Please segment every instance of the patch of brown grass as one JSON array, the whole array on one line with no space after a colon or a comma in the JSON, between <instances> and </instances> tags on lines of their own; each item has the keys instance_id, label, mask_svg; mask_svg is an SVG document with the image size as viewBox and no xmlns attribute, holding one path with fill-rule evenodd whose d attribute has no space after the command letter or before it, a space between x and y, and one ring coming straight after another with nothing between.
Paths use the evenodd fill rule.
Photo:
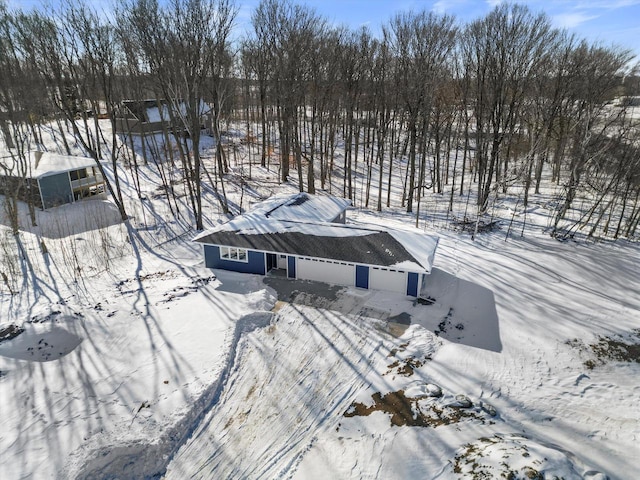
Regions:
<instances>
[{"instance_id":1,"label":"patch of brown grass","mask_svg":"<svg viewBox=\"0 0 640 480\"><path fill-rule=\"evenodd\" d=\"M584 365L587 369L591 370L599 365L603 365L609 361L626 362L633 362L640 363L640 329L635 329L631 334L626 337L620 337L616 338L607 336L600 336L595 343L586 344L577 339L569 340L565 343L586 353L596 358L590 358L584 361Z\"/></svg>"}]
</instances>

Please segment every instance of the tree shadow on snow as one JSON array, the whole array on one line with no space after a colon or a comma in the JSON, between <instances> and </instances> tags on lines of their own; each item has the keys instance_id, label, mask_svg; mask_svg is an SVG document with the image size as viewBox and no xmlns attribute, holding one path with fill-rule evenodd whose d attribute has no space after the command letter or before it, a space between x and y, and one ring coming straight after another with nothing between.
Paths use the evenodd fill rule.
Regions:
<instances>
[{"instance_id":1,"label":"tree shadow on snow","mask_svg":"<svg viewBox=\"0 0 640 480\"><path fill-rule=\"evenodd\" d=\"M79 235L96 230L104 229L122 222L119 211L111 201L101 195L95 197L83 199L74 203L60 205L46 210L36 209L36 226L32 225L29 217L26 203L19 202L18 219L21 231L34 233L48 239L62 239L74 235ZM0 211L0 225L10 227L10 220L6 213Z\"/></svg>"}]
</instances>

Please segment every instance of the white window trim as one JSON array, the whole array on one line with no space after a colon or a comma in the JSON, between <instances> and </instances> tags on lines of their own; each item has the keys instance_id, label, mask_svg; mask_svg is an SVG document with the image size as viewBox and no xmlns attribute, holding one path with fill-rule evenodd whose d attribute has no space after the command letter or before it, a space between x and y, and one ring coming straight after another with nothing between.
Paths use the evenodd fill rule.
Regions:
<instances>
[{"instance_id":1,"label":"white window trim","mask_svg":"<svg viewBox=\"0 0 640 480\"><path fill-rule=\"evenodd\" d=\"M239 262L244 263L248 263L248 250L242 248L221 246L219 248L219 255L221 260Z\"/></svg>"}]
</instances>

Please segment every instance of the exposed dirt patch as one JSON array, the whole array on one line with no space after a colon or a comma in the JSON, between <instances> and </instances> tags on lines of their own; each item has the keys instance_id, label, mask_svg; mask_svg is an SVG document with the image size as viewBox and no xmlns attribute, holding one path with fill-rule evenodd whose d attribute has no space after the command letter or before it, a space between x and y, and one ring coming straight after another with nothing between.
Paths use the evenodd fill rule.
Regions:
<instances>
[{"instance_id":1,"label":"exposed dirt patch","mask_svg":"<svg viewBox=\"0 0 640 480\"><path fill-rule=\"evenodd\" d=\"M603 359L609 359L624 362L636 362L640 363L640 343L634 344L628 344L612 338L605 337L600 339L597 343L589 345L598 358Z\"/></svg>"},{"instance_id":2,"label":"exposed dirt patch","mask_svg":"<svg viewBox=\"0 0 640 480\"><path fill-rule=\"evenodd\" d=\"M57 322L60 317L62 316L62 312L59 310L53 310L47 314L42 314L36 315L27 320L28 323L40 323L53 322ZM76 313L77 317L82 317L81 313Z\"/></svg>"},{"instance_id":3,"label":"exposed dirt patch","mask_svg":"<svg viewBox=\"0 0 640 480\"><path fill-rule=\"evenodd\" d=\"M597 366L613 361L620 362L633 362L640 363L640 329L636 329L626 336L609 337L605 336L599 336L597 341L590 344L586 344L578 339L568 340L566 344L579 350L584 355L589 357L584 362L584 366L589 369L593 369Z\"/></svg>"},{"instance_id":4,"label":"exposed dirt patch","mask_svg":"<svg viewBox=\"0 0 640 480\"><path fill-rule=\"evenodd\" d=\"M403 389L383 395L379 392L372 394L373 404L369 406L359 402L353 402L344 414L344 417L367 416L376 411L380 411L390 415L391 426L402 426L435 427L457 423L464 419L477 419L484 422L484 418L473 411L451 406L441 406L430 400L410 398L406 396Z\"/></svg>"},{"instance_id":5,"label":"exposed dirt patch","mask_svg":"<svg viewBox=\"0 0 640 480\"><path fill-rule=\"evenodd\" d=\"M389 355L388 353L387 357L392 357L396 356L398 352L402 352L406 350L406 349L409 345L409 341L405 343L401 344L394 348L390 350Z\"/></svg>"},{"instance_id":6,"label":"exposed dirt patch","mask_svg":"<svg viewBox=\"0 0 640 480\"><path fill-rule=\"evenodd\" d=\"M287 302L284 302L280 300L277 300L272 310L272 312L276 313L284 306L288 304Z\"/></svg>"},{"instance_id":7,"label":"exposed dirt patch","mask_svg":"<svg viewBox=\"0 0 640 480\"><path fill-rule=\"evenodd\" d=\"M409 326L409 325L392 322L387 322L384 330L393 337L397 338L401 337L405 333Z\"/></svg>"},{"instance_id":8,"label":"exposed dirt patch","mask_svg":"<svg viewBox=\"0 0 640 480\"><path fill-rule=\"evenodd\" d=\"M134 293L138 291L141 283L157 280L173 279L176 278L181 274L173 270L166 270L164 271L154 272L140 275L136 277L118 281L115 286L122 295Z\"/></svg>"},{"instance_id":9,"label":"exposed dirt patch","mask_svg":"<svg viewBox=\"0 0 640 480\"><path fill-rule=\"evenodd\" d=\"M432 359L429 355L426 355L422 358L417 358L414 356L409 356L405 358L398 359L387 366L388 370L383 375L395 374L408 377L414 374L415 369L422 367L427 361ZM405 342L390 350L387 357L396 357L398 353L404 352L409 345L409 342Z\"/></svg>"},{"instance_id":10,"label":"exposed dirt patch","mask_svg":"<svg viewBox=\"0 0 640 480\"><path fill-rule=\"evenodd\" d=\"M171 302L178 298L184 297L199 290L202 287L209 284L209 283L217 278L213 275L206 277L196 277L191 279L191 285L183 286L179 286L174 288L169 291L164 293L164 299L159 302L160 304L165 303Z\"/></svg>"},{"instance_id":11,"label":"exposed dirt patch","mask_svg":"<svg viewBox=\"0 0 640 480\"><path fill-rule=\"evenodd\" d=\"M432 305L436 302L436 299L430 296L425 296L427 297L419 297L414 301L413 305L416 306L416 304L425 305L427 306Z\"/></svg>"},{"instance_id":12,"label":"exposed dirt patch","mask_svg":"<svg viewBox=\"0 0 640 480\"><path fill-rule=\"evenodd\" d=\"M375 326L380 331L384 332L396 338L400 338L404 335L411 324L410 320L406 322L406 317L400 317L402 323L391 320L395 317L388 317L388 315L380 315L379 312L377 316L369 314L370 315L362 315L371 318L380 318L381 322ZM407 317L410 319L410 315Z\"/></svg>"},{"instance_id":13,"label":"exposed dirt patch","mask_svg":"<svg viewBox=\"0 0 640 480\"><path fill-rule=\"evenodd\" d=\"M250 399L253 395L255 392L256 388L257 388L255 384L253 384L247 393L244 400L246 401Z\"/></svg>"},{"instance_id":14,"label":"exposed dirt patch","mask_svg":"<svg viewBox=\"0 0 640 480\"><path fill-rule=\"evenodd\" d=\"M129 295L137 293L142 288L151 288L156 281L172 280L181 278L181 274L173 270L168 270L140 275L138 277L122 280L115 285L121 295ZM196 276L188 278L183 277L188 283L176 286L163 294L164 298L157 304L164 304L189 295L197 291L202 287L207 285L216 279L216 275L210 275L206 276ZM98 304L99 308L95 308L99 310L103 308Z\"/></svg>"},{"instance_id":15,"label":"exposed dirt patch","mask_svg":"<svg viewBox=\"0 0 640 480\"><path fill-rule=\"evenodd\" d=\"M415 357L410 357L401 360L397 360L387 366L388 370L382 375L387 375L392 373L397 374L403 376L411 376L414 374L414 370L423 366L430 357L425 357L424 360L413 358Z\"/></svg>"},{"instance_id":16,"label":"exposed dirt patch","mask_svg":"<svg viewBox=\"0 0 640 480\"><path fill-rule=\"evenodd\" d=\"M451 229L457 232L475 234L486 233L495 231L500 229L500 221L487 218L480 218L474 219L465 217L461 219L455 218L451 221Z\"/></svg>"},{"instance_id":17,"label":"exposed dirt patch","mask_svg":"<svg viewBox=\"0 0 640 480\"><path fill-rule=\"evenodd\" d=\"M453 322L454 318L454 309L455 308L451 307L446 315L443 319L438 325L438 328L434 331L435 335L439 336L447 333L452 327L460 331L464 330L464 325L461 323L456 323L455 326Z\"/></svg>"},{"instance_id":18,"label":"exposed dirt patch","mask_svg":"<svg viewBox=\"0 0 640 480\"><path fill-rule=\"evenodd\" d=\"M176 188L175 183L169 186L159 185L151 194L152 199L158 199L165 198L168 194L176 198L181 198L187 196L183 188Z\"/></svg>"}]
</instances>

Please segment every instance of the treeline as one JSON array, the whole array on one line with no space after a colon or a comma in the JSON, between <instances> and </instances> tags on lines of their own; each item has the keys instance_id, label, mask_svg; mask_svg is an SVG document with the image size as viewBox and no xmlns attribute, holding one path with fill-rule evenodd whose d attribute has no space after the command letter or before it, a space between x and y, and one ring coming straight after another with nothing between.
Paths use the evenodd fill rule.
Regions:
<instances>
[{"instance_id":1,"label":"treeline","mask_svg":"<svg viewBox=\"0 0 640 480\"><path fill-rule=\"evenodd\" d=\"M114 132L108 140L101 133L98 116L115 120L122 99L156 98L187 105L180 120L189 135L166 131L173 139L196 228L202 229L202 191L211 189L227 212L224 184L230 166L222 137L222 122L233 122L245 129L250 164L277 162L281 181L289 181L293 168L300 190L340 188L343 196L378 210L391 206L392 191L400 191L402 206L419 218L421 201L428 192L446 196L451 211L456 194L475 198L471 216L479 218L501 194L517 193L526 209L531 193L539 193L546 174L560 187L550 230L556 236L571 235L577 228L618 238L635 236L640 222L640 164L637 140L638 130L630 106L639 90L630 50L590 43L552 26L548 17L518 5L502 3L484 17L463 26L451 16L425 12L401 12L388 20L377 37L367 29L338 28L310 8L282 0L263 0L252 15L251 27L244 37L232 36L238 8L226 0L121 0L111 15L102 15L85 5L68 2L56 11L21 12L0 8L0 123L19 153L26 138L38 138L39 124L57 124L60 131L71 129L85 151L99 161L105 154L100 147L106 144L114 176L108 187L123 218L127 218L117 171L123 167L121 141ZM201 98L212 107L211 131L217 146L213 171L209 171L199 154ZM356 196L356 177L360 175L364 191ZM579 197L581 203L578 215L573 207ZM129 162L137 172L135 156Z\"/></svg>"}]
</instances>

